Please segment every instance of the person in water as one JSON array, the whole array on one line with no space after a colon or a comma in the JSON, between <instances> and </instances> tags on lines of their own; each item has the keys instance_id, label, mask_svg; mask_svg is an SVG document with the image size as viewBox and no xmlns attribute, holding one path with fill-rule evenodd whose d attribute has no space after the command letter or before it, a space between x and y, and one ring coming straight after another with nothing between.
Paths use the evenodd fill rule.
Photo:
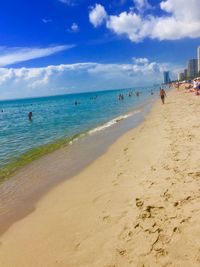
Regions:
<instances>
[{"instance_id":1,"label":"person in water","mask_svg":"<svg viewBox=\"0 0 200 267\"><path fill-rule=\"evenodd\" d=\"M32 116L33 116L32 112L29 112L28 115L29 120L32 121Z\"/></svg>"},{"instance_id":2,"label":"person in water","mask_svg":"<svg viewBox=\"0 0 200 267\"><path fill-rule=\"evenodd\" d=\"M119 100L124 100L124 95L123 94L119 94L118 99Z\"/></svg>"},{"instance_id":3,"label":"person in water","mask_svg":"<svg viewBox=\"0 0 200 267\"><path fill-rule=\"evenodd\" d=\"M160 97L163 105L165 102L166 93L165 90L163 88L160 88Z\"/></svg>"}]
</instances>

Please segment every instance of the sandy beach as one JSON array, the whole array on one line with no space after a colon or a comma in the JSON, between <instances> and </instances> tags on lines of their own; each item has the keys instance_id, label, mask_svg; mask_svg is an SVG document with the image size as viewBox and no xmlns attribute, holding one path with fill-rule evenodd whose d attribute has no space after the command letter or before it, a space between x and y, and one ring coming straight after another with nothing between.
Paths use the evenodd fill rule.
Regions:
<instances>
[{"instance_id":1,"label":"sandy beach","mask_svg":"<svg viewBox=\"0 0 200 267\"><path fill-rule=\"evenodd\" d=\"M0 267L52 267L56 266L71 267L161 267L192 267L200 266L200 188L200 173L199 150L200 143L199 132L200 127L198 115L200 111L200 98L182 91L171 90L168 95L164 106L159 99L144 122L138 127L130 131L117 140L103 155L73 178L63 182L48 192L38 203L34 211L24 218L11 226L0 238Z\"/></svg>"}]
</instances>

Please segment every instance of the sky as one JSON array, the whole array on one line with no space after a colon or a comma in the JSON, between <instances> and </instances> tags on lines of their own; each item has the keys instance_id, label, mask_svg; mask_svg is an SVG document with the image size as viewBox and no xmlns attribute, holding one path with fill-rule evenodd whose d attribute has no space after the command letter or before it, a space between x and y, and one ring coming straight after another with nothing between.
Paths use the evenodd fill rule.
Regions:
<instances>
[{"instance_id":1,"label":"sky","mask_svg":"<svg viewBox=\"0 0 200 267\"><path fill-rule=\"evenodd\" d=\"M163 71L169 70L172 78L177 77L177 72L185 68L188 59L197 57L197 48L200 44L200 29L199 0L104 0L41 0L7 0L1 2L0 15L0 99L8 99L72 93L153 85L162 81Z\"/></svg>"}]
</instances>

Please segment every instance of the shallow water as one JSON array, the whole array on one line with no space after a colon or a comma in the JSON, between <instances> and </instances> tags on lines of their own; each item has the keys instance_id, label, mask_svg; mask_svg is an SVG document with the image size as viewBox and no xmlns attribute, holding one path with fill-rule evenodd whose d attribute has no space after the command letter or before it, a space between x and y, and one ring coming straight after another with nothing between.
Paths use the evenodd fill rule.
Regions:
<instances>
[{"instance_id":1,"label":"shallow water","mask_svg":"<svg viewBox=\"0 0 200 267\"><path fill-rule=\"evenodd\" d=\"M65 144L82 133L98 131L108 127L122 119L132 114L132 111L148 100L153 98L150 93L151 87L146 88L140 88L141 95L137 98L135 94L136 89L128 89L68 95L37 98L5 101L0 101L0 178L8 176L12 171L32 161L38 157L54 150ZM29 121L27 114L31 111L33 112L33 120ZM118 101L118 96L121 92L125 97L123 101ZM128 92L132 92L132 97L128 96ZM74 105L76 100L79 105Z\"/></svg>"}]
</instances>

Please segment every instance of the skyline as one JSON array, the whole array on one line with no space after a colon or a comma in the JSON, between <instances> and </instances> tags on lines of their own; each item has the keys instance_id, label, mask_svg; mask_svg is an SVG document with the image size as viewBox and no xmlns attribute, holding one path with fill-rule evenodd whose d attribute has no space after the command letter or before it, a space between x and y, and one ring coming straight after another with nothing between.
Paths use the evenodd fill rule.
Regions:
<instances>
[{"instance_id":1,"label":"skyline","mask_svg":"<svg viewBox=\"0 0 200 267\"><path fill-rule=\"evenodd\" d=\"M187 60L187 64L185 65L184 69L183 69L179 72L177 74L178 81L192 79L198 77L200 73L200 46L198 46L196 50L197 51L197 55L196 58L191 58Z\"/></svg>"},{"instance_id":2,"label":"skyline","mask_svg":"<svg viewBox=\"0 0 200 267\"><path fill-rule=\"evenodd\" d=\"M0 28L1 37L0 50L0 99L29 97L71 93L151 85L162 81L163 71L170 70L173 79L183 67L189 58L196 58L196 49L200 44L200 18L198 12L198 0L192 0L189 4L179 0L156 1L152 0L123 0L119 1L113 0L109 4L105 1L69 0L45 0L41 3L33 0L28 3L24 0L10 0L2 4Z\"/></svg>"}]
</instances>

